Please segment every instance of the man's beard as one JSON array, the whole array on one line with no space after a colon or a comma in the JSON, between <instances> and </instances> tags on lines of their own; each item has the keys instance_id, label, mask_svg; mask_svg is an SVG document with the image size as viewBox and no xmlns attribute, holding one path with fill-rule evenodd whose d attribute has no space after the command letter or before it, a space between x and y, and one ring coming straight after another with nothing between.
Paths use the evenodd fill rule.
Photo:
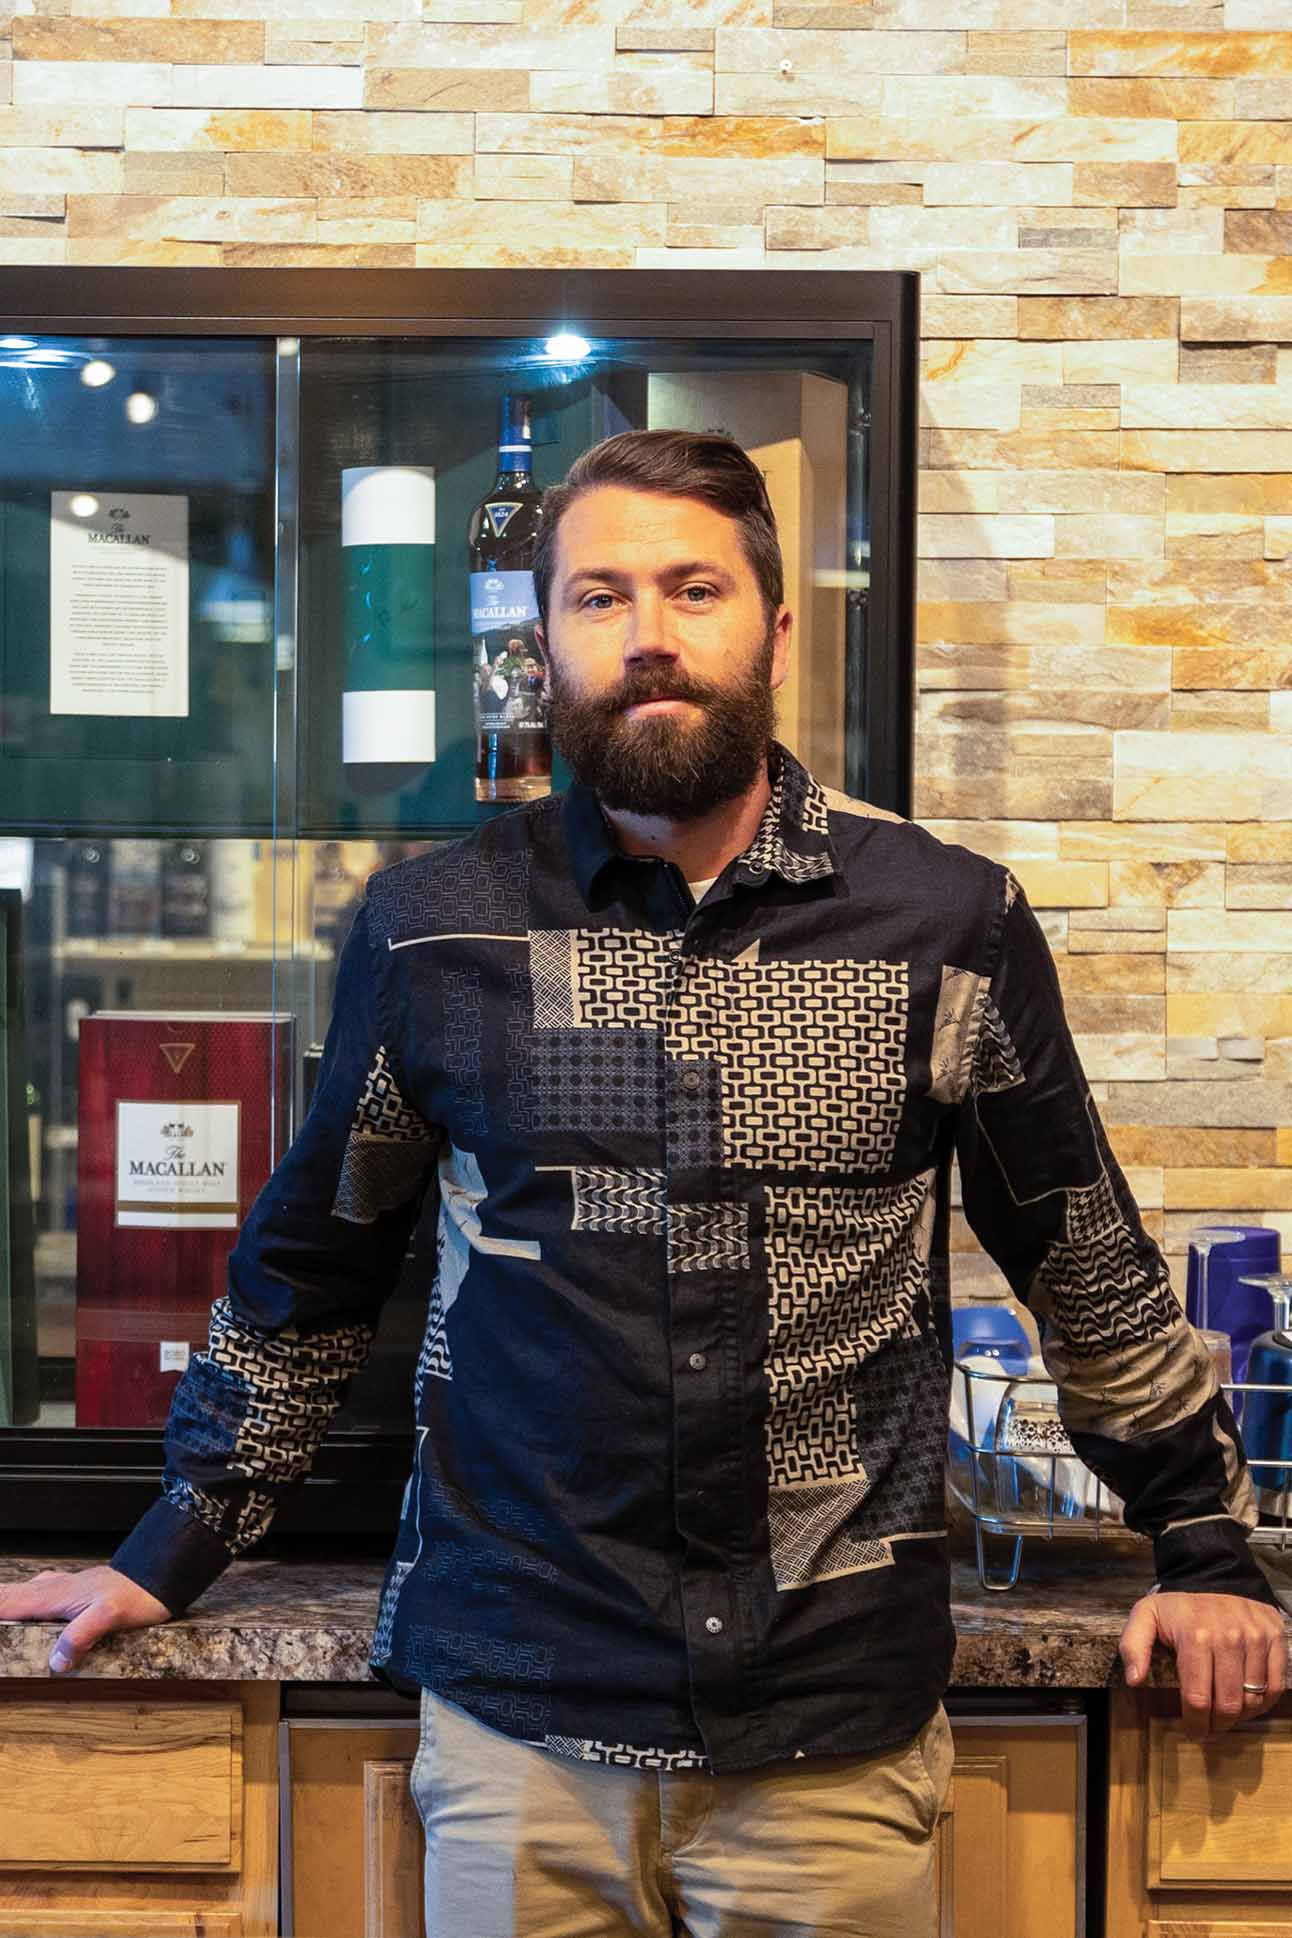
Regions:
<instances>
[{"instance_id":1,"label":"man's beard","mask_svg":"<svg viewBox=\"0 0 1292 1938\"><path fill-rule=\"evenodd\" d=\"M770 627L758 653L735 681L723 687L691 679L667 664L633 666L610 694L581 697L550 659L550 734L577 780L589 786L608 809L682 822L692 820L749 791L765 767L775 728L774 696L770 684L774 638ZM659 697L692 701L699 710L627 719L626 708Z\"/></svg>"}]
</instances>

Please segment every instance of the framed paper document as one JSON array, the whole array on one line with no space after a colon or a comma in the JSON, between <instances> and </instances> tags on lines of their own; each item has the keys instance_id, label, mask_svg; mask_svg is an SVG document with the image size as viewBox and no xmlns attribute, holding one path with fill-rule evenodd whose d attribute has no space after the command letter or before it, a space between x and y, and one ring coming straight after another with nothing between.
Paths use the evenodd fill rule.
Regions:
<instances>
[{"instance_id":1,"label":"framed paper document","mask_svg":"<svg viewBox=\"0 0 1292 1938\"><path fill-rule=\"evenodd\" d=\"M186 717L189 710L189 571L188 498L183 495L55 490L51 494L50 543L50 713L123 717Z\"/></svg>"}]
</instances>

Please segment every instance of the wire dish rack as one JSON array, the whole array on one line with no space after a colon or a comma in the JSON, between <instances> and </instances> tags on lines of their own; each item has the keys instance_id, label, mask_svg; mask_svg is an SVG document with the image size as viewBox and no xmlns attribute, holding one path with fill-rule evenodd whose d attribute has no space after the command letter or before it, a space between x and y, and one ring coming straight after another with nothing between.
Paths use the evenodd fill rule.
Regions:
<instances>
[{"instance_id":1,"label":"wire dish rack","mask_svg":"<svg viewBox=\"0 0 1292 1938\"><path fill-rule=\"evenodd\" d=\"M953 1496L973 1520L978 1578L983 1590L1006 1593L1018 1582L1025 1540L1087 1539L1139 1543L1146 1541L1125 1526L1121 1500L1075 1455L1058 1414L1055 1384L1043 1374L1018 1373L996 1363L971 1365L959 1359L953 1367L953 1383L948 1478ZM1262 1524L1251 1534L1252 1543L1292 1551L1292 1459L1287 1455L1258 1459L1247 1455L1262 1511ZM1248 1394L1279 1393L1292 1412L1292 1389L1285 1385L1227 1381L1221 1383L1240 1423ZM1005 1567L990 1564L984 1537L1001 1536L1013 1541Z\"/></svg>"}]
</instances>

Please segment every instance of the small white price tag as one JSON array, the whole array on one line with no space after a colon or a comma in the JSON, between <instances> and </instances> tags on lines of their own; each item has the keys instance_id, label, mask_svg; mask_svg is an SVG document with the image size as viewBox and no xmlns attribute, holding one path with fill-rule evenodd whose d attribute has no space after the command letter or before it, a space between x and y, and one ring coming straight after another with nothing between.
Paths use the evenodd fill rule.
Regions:
<instances>
[{"instance_id":1,"label":"small white price tag","mask_svg":"<svg viewBox=\"0 0 1292 1938\"><path fill-rule=\"evenodd\" d=\"M186 1341L161 1341L160 1346L160 1371L183 1371L188 1367L190 1356L190 1344Z\"/></svg>"}]
</instances>

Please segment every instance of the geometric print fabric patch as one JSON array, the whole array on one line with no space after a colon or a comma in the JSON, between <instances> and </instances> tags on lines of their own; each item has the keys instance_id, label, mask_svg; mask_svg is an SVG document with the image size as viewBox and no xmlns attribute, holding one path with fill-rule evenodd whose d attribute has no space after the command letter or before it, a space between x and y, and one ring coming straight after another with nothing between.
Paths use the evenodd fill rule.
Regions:
<instances>
[{"instance_id":1,"label":"geometric print fabric patch","mask_svg":"<svg viewBox=\"0 0 1292 1938\"><path fill-rule=\"evenodd\" d=\"M534 1029L657 1030L668 979L676 960L677 936L642 930L595 929L530 931L530 960Z\"/></svg>"}]
</instances>

